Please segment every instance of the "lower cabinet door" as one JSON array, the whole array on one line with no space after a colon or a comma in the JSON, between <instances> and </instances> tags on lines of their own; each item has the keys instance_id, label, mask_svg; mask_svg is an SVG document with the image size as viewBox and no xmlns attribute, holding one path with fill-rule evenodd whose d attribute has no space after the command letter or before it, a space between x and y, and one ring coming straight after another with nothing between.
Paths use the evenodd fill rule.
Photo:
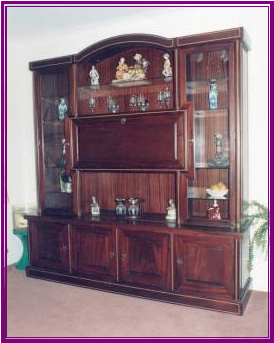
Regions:
<instances>
[{"instance_id":1,"label":"lower cabinet door","mask_svg":"<svg viewBox=\"0 0 274 343\"><path fill-rule=\"evenodd\" d=\"M131 283L137 286L150 287L161 289L169 289L171 284L170 269L170 236L167 234L124 230L120 231L119 239L120 253L120 278L121 282Z\"/></svg>"},{"instance_id":2,"label":"lower cabinet door","mask_svg":"<svg viewBox=\"0 0 274 343\"><path fill-rule=\"evenodd\" d=\"M56 222L29 221L29 233L30 255L30 265L33 267L55 270L56 271L63 271L68 272L69 268L68 236L68 225Z\"/></svg>"},{"instance_id":3,"label":"lower cabinet door","mask_svg":"<svg viewBox=\"0 0 274 343\"><path fill-rule=\"evenodd\" d=\"M109 280L116 280L116 255L115 232L110 228L106 228L93 225L78 225L72 227L72 248L73 254L72 258L73 272L74 275L84 276Z\"/></svg>"},{"instance_id":4,"label":"lower cabinet door","mask_svg":"<svg viewBox=\"0 0 274 343\"><path fill-rule=\"evenodd\" d=\"M189 237L174 235L174 257L175 291L183 293L189 293L207 295L219 297L234 298L235 272L235 241L233 238L206 236Z\"/></svg>"}]
</instances>

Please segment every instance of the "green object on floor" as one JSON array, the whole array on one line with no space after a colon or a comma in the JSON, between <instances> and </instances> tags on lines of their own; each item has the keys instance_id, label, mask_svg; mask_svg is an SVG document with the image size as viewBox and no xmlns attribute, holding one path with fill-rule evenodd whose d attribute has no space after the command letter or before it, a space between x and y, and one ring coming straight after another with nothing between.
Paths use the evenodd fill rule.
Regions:
<instances>
[{"instance_id":1,"label":"green object on floor","mask_svg":"<svg viewBox=\"0 0 274 343\"><path fill-rule=\"evenodd\" d=\"M23 246L23 251L22 255L20 259L16 264L15 267L19 270L24 270L28 267L29 261L28 242L28 231L26 230L18 229L14 229L13 231L14 235L18 236L22 242Z\"/></svg>"}]
</instances>

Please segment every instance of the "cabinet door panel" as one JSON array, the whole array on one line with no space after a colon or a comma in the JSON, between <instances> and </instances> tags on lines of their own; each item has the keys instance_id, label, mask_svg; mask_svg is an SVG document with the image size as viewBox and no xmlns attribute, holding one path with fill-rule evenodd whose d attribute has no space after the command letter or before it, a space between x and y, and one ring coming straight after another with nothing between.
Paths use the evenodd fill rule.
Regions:
<instances>
[{"instance_id":1,"label":"cabinet door panel","mask_svg":"<svg viewBox=\"0 0 274 343\"><path fill-rule=\"evenodd\" d=\"M125 169L123 168L134 169L142 168L157 169L178 169L185 170L185 112L162 115L153 115L98 118L85 120L81 119L76 121L78 138L77 153L78 158L77 167L94 168Z\"/></svg>"},{"instance_id":2,"label":"cabinet door panel","mask_svg":"<svg viewBox=\"0 0 274 343\"><path fill-rule=\"evenodd\" d=\"M31 266L35 267L42 268L50 269L60 271L68 271L69 267L68 244L68 229L66 225L60 223L36 222L30 222L29 227L29 235L30 247L31 255L30 253Z\"/></svg>"},{"instance_id":3,"label":"cabinet door panel","mask_svg":"<svg viewBox=\"0 0 274 343\"><path fill-rule=\"evenodd\" d=\"M121 281L131 283L142 286L150 286L156 288L168 289L170 286L170 277L169 273L170 269L170 238L168 234L141 232L121 230L120 237L120 259Z\"/></svg>"},{"instance_id":4,"label":"cabinet door panel","mask_svg":"<svg viewBox=\"0 0 274 343\"><path fill-rule=\"evenodd\" d=\"M175 288L178 292L187 293L198 293L229 297L233 297L234 293L234 240L229 238L203 237L187 237L175 235Z\"/></svg>"},{"instance_id":5,"label":"cabinet door panel","mask_svg":"<svg viewBox=\"0 0 274 343\"><path fill-rule=\"evenodd\" d=\"M108 279L116 279L116 259L115 238L115 234L112 229L93 226L88 226L82 225L73 227L73 273L76 275L84 275Z\"/></svg>"}]
</instances>

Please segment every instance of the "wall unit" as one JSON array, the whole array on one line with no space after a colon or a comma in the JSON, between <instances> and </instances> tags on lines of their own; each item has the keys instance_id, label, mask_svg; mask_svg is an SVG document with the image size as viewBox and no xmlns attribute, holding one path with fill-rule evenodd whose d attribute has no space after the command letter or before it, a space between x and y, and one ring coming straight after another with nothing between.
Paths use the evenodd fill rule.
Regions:
<instances>
[{"instance_id":1,"label":"wall unit","mask_svg":"<svg viewBox=\"0 0 274 343\"><path fill-rule=\"evenodd\" d=\"M245 187L247 175L243 165L247 117L246 108L246 59L248 48L242 27L228 30L171 39L149 35L127 35L110 38L95 44L75 55L29 63L30 69L34 71L36 126L39 185L39 214L26 217L29 221L30 265L27 270L28 276L82 285L94 288L240 314L244 309L250 294L250 278L245 264L249 234L242 229L242 205L247 193ZM125 217L119 218L115 216L115 198L144 198L144 214L136 218ZM123 56L128 64L122 73L145 72L145 77L128 81L118 81L120 69L116 69ZM169 199L174 199L177 210L177 222L166 221L165 216ZM97 198L101 208L100 217L91 217L90 210L92 195ZM172 77L164 77L162 73L166 55L168 53L172 69ZM91 84L90 72L93 66L99 72L99 85ZM221 217L212 219L212 205L218 201ZM132 65L137 53L142 55L144 65ZM206 189L213 191L210 197Z\"/></svg>"}]
</instances>

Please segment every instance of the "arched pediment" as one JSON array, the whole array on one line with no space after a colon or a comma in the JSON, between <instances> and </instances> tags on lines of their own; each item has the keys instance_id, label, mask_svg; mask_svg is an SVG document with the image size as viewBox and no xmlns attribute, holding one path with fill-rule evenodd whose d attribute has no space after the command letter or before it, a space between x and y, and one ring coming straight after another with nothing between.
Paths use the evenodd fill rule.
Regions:
<instances>
[{"instance_id":1,"label":"arched pediment","mask_svg":"<svg viewBox=\"0 0 274 343\"><path fill-rule=\"evenodd\" d=\"M76 62L80 62L99 59L102 56L106 57L114 53L130 48L146 47L155 48L166 50L172 48L174 45L174 39L155 35L143 34L128 34L126 35L121 35L105 39L91 45L78 53L74 57Z\"/></svg>"}]
</instances>

